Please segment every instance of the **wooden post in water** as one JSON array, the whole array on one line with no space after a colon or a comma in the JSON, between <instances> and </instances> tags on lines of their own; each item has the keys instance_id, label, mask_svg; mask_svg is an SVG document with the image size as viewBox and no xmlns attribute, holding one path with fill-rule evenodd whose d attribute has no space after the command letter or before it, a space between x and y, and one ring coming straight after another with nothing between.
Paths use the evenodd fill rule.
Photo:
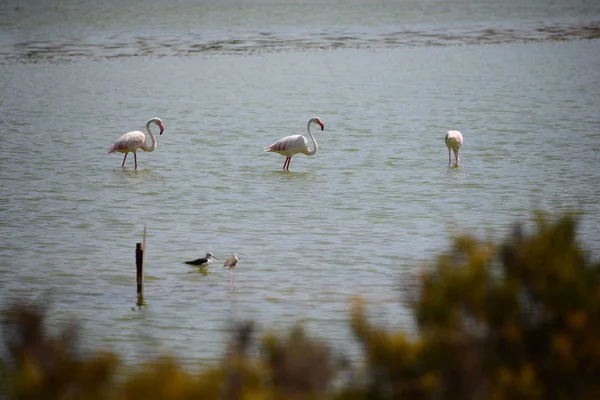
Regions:
<instances>
[{"instance_id":1,"label":"wooden post in water","mask_svg":"<svg viewBox=\"0 0 600 400\"><path fill-rule=\"evenodd\" d=\"M136 243L136 271L137 289L137 293L138 297L143 296L143 286L144 264L144 248L143 243Z\"/></svg>"},{"instance_id":2,"label":"wooden post in water","mask_svg":"<svg viewBox=\"0 0 600 400\"><path fill-rule=\"evenodd\" d=\"M139 307L145 306L143 295L144 264L145 257L146 241L146 225L144 225L143 239L143 243L136 243L136 270L137 292L137 301L136 305Z\"/></svg>"}]
</instances>

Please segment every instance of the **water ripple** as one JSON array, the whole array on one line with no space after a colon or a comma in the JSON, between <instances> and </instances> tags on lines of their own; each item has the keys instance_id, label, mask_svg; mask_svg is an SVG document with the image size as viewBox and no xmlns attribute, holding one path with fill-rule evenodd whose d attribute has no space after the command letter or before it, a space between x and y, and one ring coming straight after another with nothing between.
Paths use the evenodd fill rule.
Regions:
<instances>
[{"instance_id":1,"label":"water ripple","mask_svg":"<svg viewBox=\"0 0 600 400\"><path fill-rule=\"evenodd\" d=\"M14 62L33 63L41 61L65 62L82 58L93 59L120 59L134 57L154 57L185 56L199 54L249 54L267 52L321 50L327 50L343 48L376 48L434 46L478 45L510 43L565 41L572 40L590 40L600 38L600 21L588 21L575 24L524 25L520 27L498 28L483 27L476 29L456 29L442 28L415 30L347 32L321 31L292 35L282 32L254 32L238 33L239 37L207 37L196 34L168 36L138 36L112 35L108 37L73 37L62 39L22 41L0 45L0 63Z\"/></svg>"}]
</instances>

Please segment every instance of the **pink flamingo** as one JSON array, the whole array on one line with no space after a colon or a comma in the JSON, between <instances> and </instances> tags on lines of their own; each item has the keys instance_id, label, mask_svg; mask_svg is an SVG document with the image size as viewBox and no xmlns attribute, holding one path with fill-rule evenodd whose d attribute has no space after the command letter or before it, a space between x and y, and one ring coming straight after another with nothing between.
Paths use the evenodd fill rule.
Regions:
<instances>
[{"instance_id":1,"label":"pink flamingo","mask_svg":"<svg viewBox=\"0 0 600 400\"><path fill-rule=\"evenodd\" d=\"M449 167L451 164L451 150L453 151L455 156L456 166L460 166L459 150L463 143L463 138L461 132L454 130L450 130L452 131L448 131L445 137L445 142L448 149L449 159Z\"/></svg>"},{"instance_id":2,"label":"pink flamingo","mask_svg":"<svg viewBox=\"0 0 600 400\"><path fill-rule=\"evenodd\" d=\"M122 167L124 167L127 156L130 151L134 153L135 170L137 170L137 160L136 151L140 149L147 152L153 152L157 147L157 141L150 130L150 124L153 123L157 125L160 129L159 135L162 135L165 128L160 118L151 118L146 124L146 130L150 136L152 142L150 146L146 146L146 137L144 133L140 131L132 131L124 134L119 138L115 144L108 149L108 153L118 152L125 153L123 160Z\"/></svg>"},{"instance_id":3,"label":"pink flamingo","mask_svg":"<svg viewBox=\"0 0 600 400\"><path fill-rule=\"evenodd\" d=\"M324 128L324 123L317 117L309 119L307 126L308 133L314 144L313 150L309 150L307 144L307 139L301 135L293 135L285 137L272 144L264 149L265 152L274 152L287 157L284 163L283 168L284 171L288 171L292 156L299 153L302 153L308 156L313 156L317 153L318 147L317 143L310 129L311 123L316 123L320 126L322 131Z\"/></svg>"}]
</instances>

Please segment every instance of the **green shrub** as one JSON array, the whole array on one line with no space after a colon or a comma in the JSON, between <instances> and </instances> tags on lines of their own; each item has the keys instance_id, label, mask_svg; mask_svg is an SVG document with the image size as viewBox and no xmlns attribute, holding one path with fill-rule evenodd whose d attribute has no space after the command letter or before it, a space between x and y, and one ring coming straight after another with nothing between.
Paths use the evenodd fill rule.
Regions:
<instances>
[{"instance_id":1,"label":"green shrub","mask_svg":"<svg viewBox=\"0 0 600 400\"><path fill-rule=\"evenodd\" d=\"M401 333L388 333L369 324L360 303L355 308L351 325L365 350L368 378L364 394L375 399L407 398L492 399L549 399L600 399L600 264L593 264L576 240L576 218L567 215L553 222L540 214L537 219L537 232L526 236L519 225L503 245L478 241L471 237L455 238L452 249L438 258L436 263L421 276L418 296L414 299L413 306L419 329L419 339L409 340Z\"/></svg>"}]
</instances>

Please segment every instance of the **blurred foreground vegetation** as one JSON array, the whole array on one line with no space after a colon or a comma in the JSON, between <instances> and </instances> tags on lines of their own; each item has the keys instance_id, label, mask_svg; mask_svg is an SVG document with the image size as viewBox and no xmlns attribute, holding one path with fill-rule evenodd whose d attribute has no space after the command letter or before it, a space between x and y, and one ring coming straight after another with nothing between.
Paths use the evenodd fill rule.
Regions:
<instances>
[{"instance_id":1,"label":"blurred foreground vegetation","mask_svg":"<svg viewBox=\"0 0 600 400\"><path fill-rule=\"evenodd\" d=\"M70 327L55 336L49 333L44 322L44 311L40 306L16 305L4 313L3 332L4 349L0 353L0 399L400 399L600 399L600 264L593 262L576 238L577 219L569 214L554 220L539 214L535 231L529 235L518 225L501 245L465 236L456 238L450 250L437 258L419 277L418 288L411 301L418 328L418 337L382 329L369 322L361 301L355 301L349 325L363 348L364 362L358 367L341 362L320 339L308 337L301 328L292 328L286 337L266 336L257 341L252 323L242 323L235 329L221 363L199 373L188 372L173 359L162 358L138 367L127 373L120 369L118 356L109 352L83 353L77 348L77 329ZM250 351L258 344L260 352Z\"/></svg>"}]
</instances>

